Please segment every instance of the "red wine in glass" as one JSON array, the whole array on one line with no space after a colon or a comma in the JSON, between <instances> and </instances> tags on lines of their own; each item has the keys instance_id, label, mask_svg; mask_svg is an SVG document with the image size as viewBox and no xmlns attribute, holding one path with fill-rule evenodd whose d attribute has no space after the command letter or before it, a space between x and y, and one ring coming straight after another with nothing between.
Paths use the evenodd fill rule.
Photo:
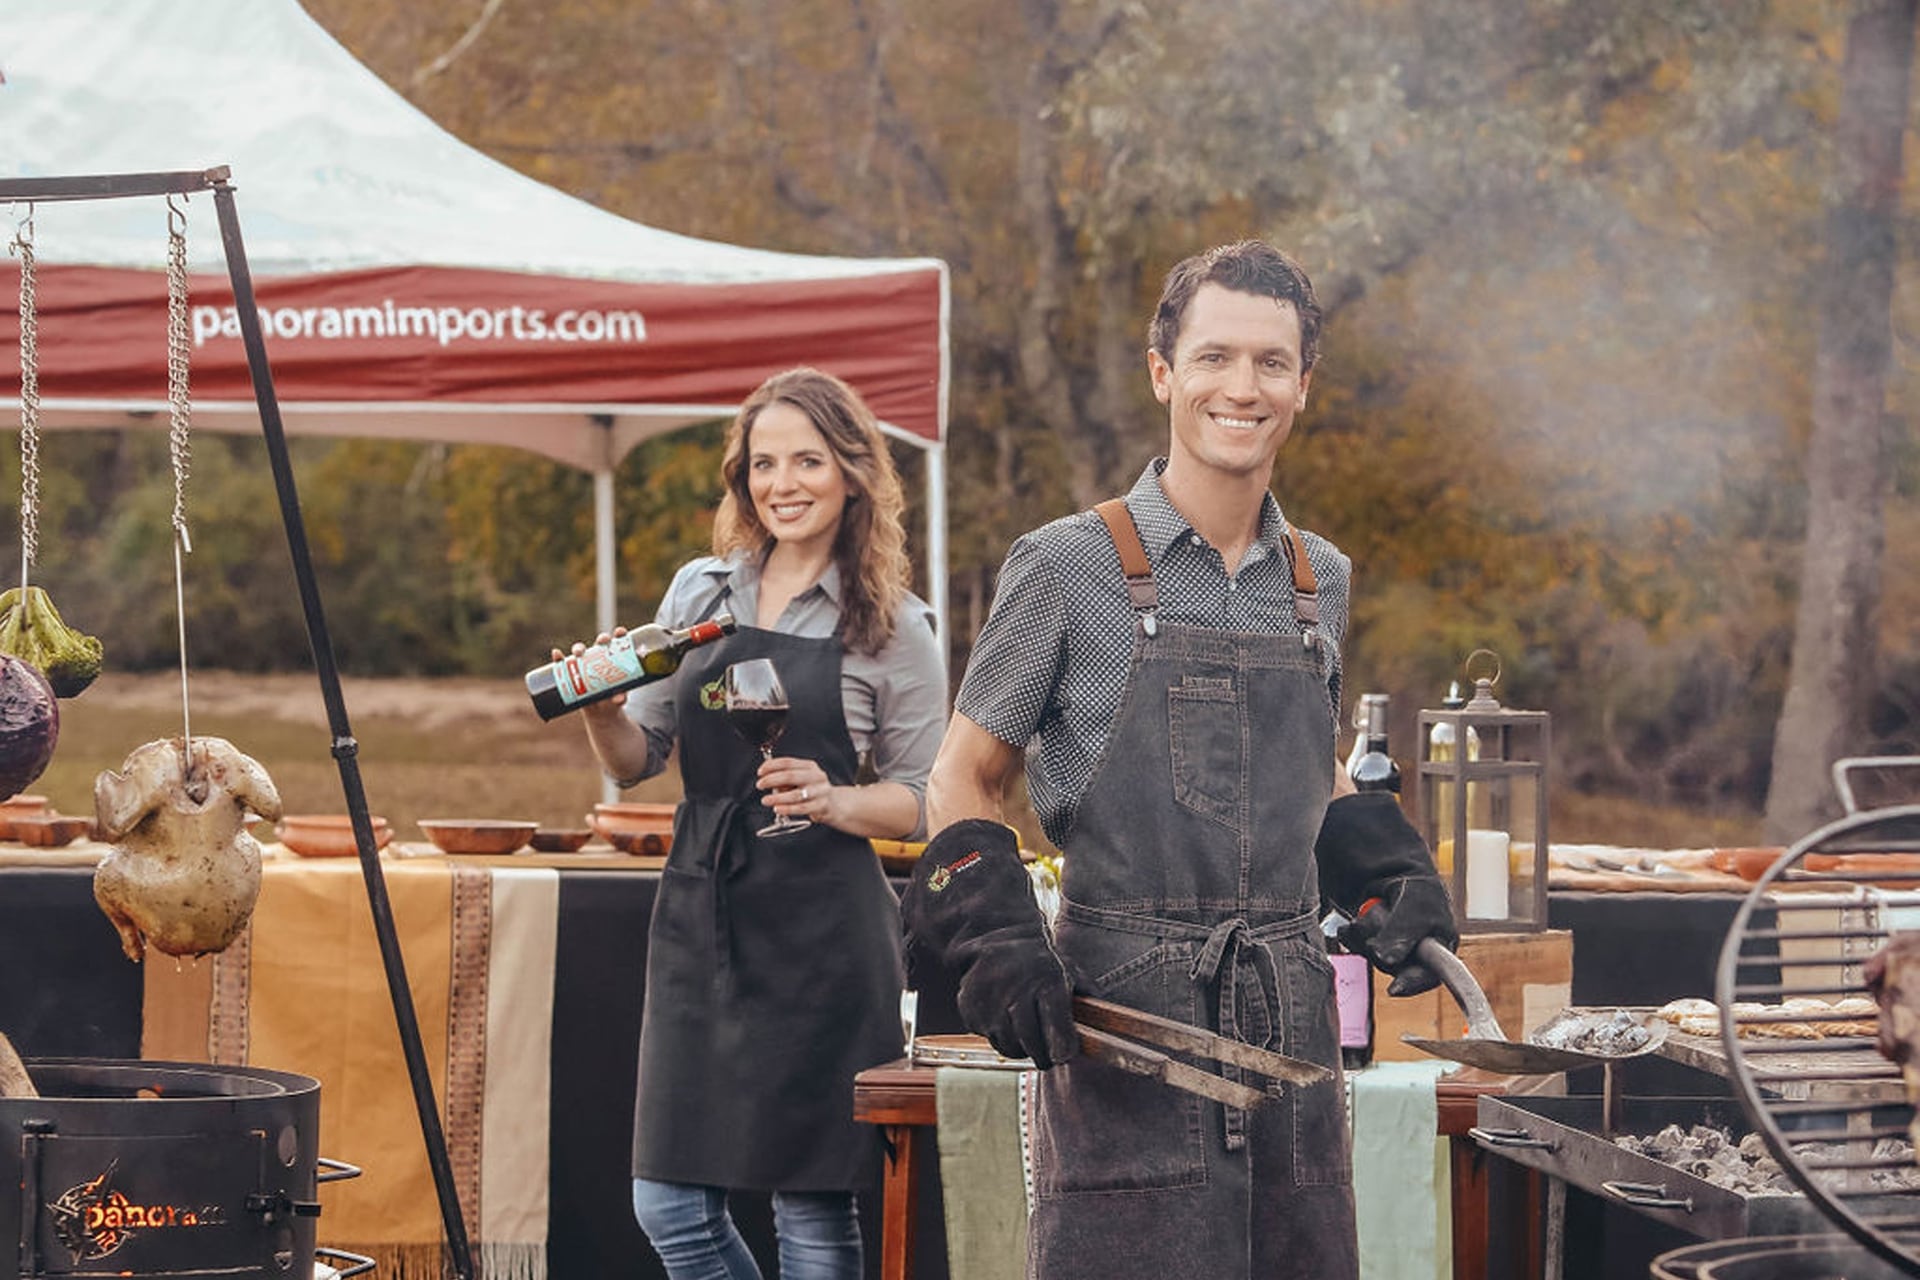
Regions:
<instances>
[{"instance_id":1,"label":"red wine in glass","mask_svg":"<svg viewBox=\"0 0 1920 1280\"><path fill-rule=\"evenodd\" d=\"M745 704L736 707L729 707L728 716L731 726L752 745L769 753L784 732L788 711L784 708L758 707Z\"/></svg>"},{"instance_id":2,"label":"red wine in glass","mask_svg":"<svg viewBox=\"0 0 1920 1280\"><path fill-rule=\"evenodd\" d=\"M723 686L727 718L735 731L760 750L763 760L772 759L772 747L785 730L789 707L787 695L771 660L758 658L731 664L725 671ZM812 825L811 819L782 815L756 833L763 837L776 836L804 829Z\"/></svg>"}]
</instances>

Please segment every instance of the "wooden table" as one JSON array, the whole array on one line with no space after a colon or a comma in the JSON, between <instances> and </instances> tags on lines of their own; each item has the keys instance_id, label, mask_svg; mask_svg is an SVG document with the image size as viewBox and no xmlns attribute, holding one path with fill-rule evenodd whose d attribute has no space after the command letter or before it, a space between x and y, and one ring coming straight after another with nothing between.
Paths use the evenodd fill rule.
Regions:
<instances>
[{"instance_id":1,"label":"wooden table","mask_svg":"<svg viewBox=\"0 0 1920 1280\"><path fill-rule=\"evenodd\" d=\"M881 1280L909 1280L914 1274L915 1234L912 1222L922 1164L934 1156L930 1138L937 1127L935 1067L900 1060L859 1073L855 1082L855 1118L883 1127L890 1151L883 1189ZM1533 1079L1497 1075L1466 1067L1437 1082L1437 1133L1450 1138L1453 1274L1459 1280L1485 1276L1489 1246L1488 1163L1485 1155L1467 1133L1477 1122L1478 1098L1484 1094L1523 1092ZM1530 1210L1525 1223L1527 1256L1539 1257L1538 1215Z\"/></svg>"}]
</instances>

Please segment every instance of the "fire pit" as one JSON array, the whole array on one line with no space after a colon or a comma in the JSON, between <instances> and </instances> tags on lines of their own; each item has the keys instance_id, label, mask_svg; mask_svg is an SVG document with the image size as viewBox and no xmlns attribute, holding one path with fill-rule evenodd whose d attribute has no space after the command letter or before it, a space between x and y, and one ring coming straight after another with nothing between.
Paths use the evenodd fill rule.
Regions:
<instances>
[{"instance_id":1,"label":"fire pit","mask_svg":"<svg viewBox=\"0 0 1920 1280\"><path fill-rule=\"evenodd\" d=\"M17 1240L17 1250L0 1243L0 1279L48 1276L165 1276L182 1280L247 1277L307 1279L314 1275L316 1184L359 1172L317 1156L319 1084L309 1077L268 1070L187 1063L44 1058L26 1062L40 1097L0 1099L0 1185L18 1186L21 1194L0 1196L0 1242Z\"/></svg>"}]
</instances>

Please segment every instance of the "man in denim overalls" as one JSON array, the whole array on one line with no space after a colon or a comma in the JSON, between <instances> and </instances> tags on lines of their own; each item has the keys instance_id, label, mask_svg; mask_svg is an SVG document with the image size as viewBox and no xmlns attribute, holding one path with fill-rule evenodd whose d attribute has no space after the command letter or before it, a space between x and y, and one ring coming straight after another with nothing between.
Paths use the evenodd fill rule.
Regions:
<instances>
[{"instance_id":1,"label":"man in denim overalls","mask_svg":"<svg viewBox=\"0 0 1920 1280\"><path fill-rule=\"evenodd\" d=\"M1027 1096L1033 1197L1027 1274L1045 1280L1352 1278L1357 1254L1330 964L1316 923L1326 900L1362 917L1349 934L1409 995L1435 982L1409 955L1423 936L1455 942L1449 902L1424 845L1389 794L1354 795L1334 756L1350 563L1331 543L1290 526L1268 489L1275 458L1306 401L1319 338L1319 311L1305 273L1276 248L1249 240L1188 259L1171 272L1148 337L1151 384L1170 417L1170 444L1125 497L1027 534L1010 550L929 785L930 829L938 830L903 904L915 947L954 973L963 1020L1002 1051L1046 1067ZM1079 990L1332 1067L1332 1080L1292 1087L1250 1112L1203 1101L1144 1078L1077 1061L1070 999ZM1033 807L1065 855L1062 911L1050 930L1033 904L1011 831L994 820L1024 754Z\"/></svg>"}]
</instances>

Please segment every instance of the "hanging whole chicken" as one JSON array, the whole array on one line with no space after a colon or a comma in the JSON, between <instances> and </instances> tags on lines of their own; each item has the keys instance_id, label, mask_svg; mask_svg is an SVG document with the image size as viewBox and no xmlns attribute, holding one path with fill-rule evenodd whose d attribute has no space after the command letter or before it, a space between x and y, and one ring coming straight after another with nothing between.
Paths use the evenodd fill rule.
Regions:
<instances>
[{"instance_id":1,"label":"hanging whole chicken","mask_svg":"<svg viewBox=\"0 0 1920 1280\"><path fill-rule=\"evenodd\" d=\"M94 897L120 933L127 956L139 963L146 945L173 956L194 956L224 950L247 925L261 886L261 848L245 826L248 812L273 821L281 816L280 796L264 768L221 738L193 736L190 765L184 769L181 738L152 741L132 751L119 771L103 771L95 782L96 821L101 839L116 843L95 871Z\"/></svg>"}]
</instances>

